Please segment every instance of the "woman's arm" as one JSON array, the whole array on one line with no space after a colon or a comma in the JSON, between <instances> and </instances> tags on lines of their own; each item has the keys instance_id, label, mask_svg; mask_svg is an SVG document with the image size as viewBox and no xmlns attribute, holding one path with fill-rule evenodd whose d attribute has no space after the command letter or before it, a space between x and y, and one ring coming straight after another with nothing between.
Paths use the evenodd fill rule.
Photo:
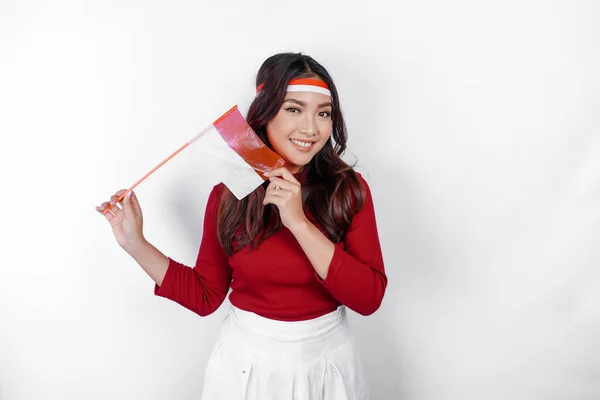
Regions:
<instances>
[{"instance_id":1,"label":"woman's arm","mask_svg":"<svg viewBox=\"0 0 600 400\"><path fill-rule=\"evenodd\" d=\"M143 231L143 215L135 193L131 192L117 204L117 200L126 192L122 189L95 209L109 221L118 244L130 255L155 282L155 294L172 300L200 315L205 316L215 311L222 303L229 289L231 278L231 269L228 263L228 259L218 240L216 229L216 218L218 205L223 188L222 184L214 187L209 197L204 218L204 229L200 249L195 267L189 268L169 258L144 239Z\"/></svg>"},{"instance_id":2,"label":"woman's arm","mask_svg":"<svg viewBox=\"0 0 600 400\"><path fill-rule=\"evenodd\" d=\"M121 248L134 258L142 268L157 284L161 283L167 270L168 262L168 258L148 242L146 240L143 234L143 214L135 193L131 190L117 205L117 200L127 191L123 189L115 193L108 202L103 203L95 209L108 220L110 224L116 239Z\"/></svg>"},{"instance_id":3,"label":"woman's arm","mask_svg":"<svg viewBox=\"0 0 600 400\"><path fill-rule=\"evenodd\" d=\"M300 245L321 280L325 280L328 274L331 261L335 251L335 246L317 227L307 220L302 223L295 226L291 231Z\"/></svg>"},{"instance_id":4,"label":"woman's arm","mask_svg":"<svg viewBox=\"0 0 600 400\"><path fill-rule=\"evenodd\" d=\"M217 310L223 302L229 290L231 279L231 268L228 262L228 258L218 239L216 224L218 206L224 185L220 184L214 187L209 197L204 218L202 239L195 266L191 268L170 258L165 259L147 250L148 266L158 269L164 268L165 261L167 265L163 279L159 282L155 280L156 284L154 290L155 295L169 299L202 316L206 316Z\"/></svg>"},{"instance_id":5,"label":"woman's arm","mask_svg":"<svg viewBox=\"0 0 600 400\"><path fill-rule=\"evenodd\" d=\"M387 284L387 277L385 273L382 253L378 236L373 203L369 186L359 173L357 174L365 189L365 201L361 210L353 217L351 225L343 242L335 244L307 219L302 209L301 198L301 185L284 167L267 174L271 181L263 204L274 203L279 209L282 222L295 237L314 268L316 277L336 299L353 310L363 315L370 315L378 309L382 301Z\"/></svg>"},{"instance_id":6,"label":"woman's arm","mask_svg":"<svg viewBox=\"0 0 600 400\"><path fill-rule=\"evenodd\" d=\"M139 243L134 245L128 252L130 255L154 281L157 285L161 285L167 271L169 264L169 258L161 252L155 247L144 239Z\"/></svg>"},{"instance_id":7,"label":"woman's arm","mask_svg":"<svg viewBox=\"0 0 600 400\"><path fill-rule=\"evenodd\" d=\"M317 277L328 291L343 304L362 315L370 315L378 309L382 301L387 285L387 277L385 273L383 258L378 235L373 202L369 186L361 175L357 173L365 189L365 202L362 208L354 217L350 228L343 242L334 244L318 229L310 222L297 230L294 234L313 266Z\"/></svg>"}]
</instances>

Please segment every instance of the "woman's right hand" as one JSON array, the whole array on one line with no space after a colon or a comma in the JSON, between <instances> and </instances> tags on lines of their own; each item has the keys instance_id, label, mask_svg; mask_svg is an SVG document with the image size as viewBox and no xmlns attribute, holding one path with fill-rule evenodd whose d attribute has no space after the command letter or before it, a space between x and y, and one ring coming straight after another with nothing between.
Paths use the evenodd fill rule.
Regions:
<instances>
[{"instance_id":1,"label":"woman's right hand","mask_svg":"<svg viewBox=\"0 0 600 400\"><path fill-rule=\"evenodd\" d=\"M104 202L99 206L95 210L104 215L111 225L114 235L118 243L126 252L130 253L143 244L145 240L143 233L143 218L141 208L134 192L130 192L117 204L115 204L117 200L127 190L123 189L115 193L108 202ZM111 206L110 211L103 212Z\"/></svg>"}]
</instances>

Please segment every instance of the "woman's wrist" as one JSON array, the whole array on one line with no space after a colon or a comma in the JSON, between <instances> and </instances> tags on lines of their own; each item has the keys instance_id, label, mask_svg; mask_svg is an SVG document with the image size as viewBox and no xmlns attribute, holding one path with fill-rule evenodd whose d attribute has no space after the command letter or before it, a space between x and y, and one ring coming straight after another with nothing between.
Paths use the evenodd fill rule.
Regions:
<instances>
[{"instance_id":1,"label":"woman's wrist","mask_svg":"<svg viewBox=\"0 0 600 400\"><path fill-rule=\"evenodd\" d=\"M141 237L140 239L133 241L126 246L123 247L126 252L132 257L136 259L143 255L143 253L147 252L148 248L151 246L149 242L147 242L145 238Z\"/></svg>"},{"instance_id":2,"label":"woman's wrist","mask_svg":"<svg viewBox=\"0 0 600 400\"><path fill-rule=\"evenodd\" d=\"M300 235L307 231L311 229L312 223L306 218L305 218L299 222L294 224L292 228L293 229L290 229L291 233L295 236Z\"/></svg>"}]
</instances>

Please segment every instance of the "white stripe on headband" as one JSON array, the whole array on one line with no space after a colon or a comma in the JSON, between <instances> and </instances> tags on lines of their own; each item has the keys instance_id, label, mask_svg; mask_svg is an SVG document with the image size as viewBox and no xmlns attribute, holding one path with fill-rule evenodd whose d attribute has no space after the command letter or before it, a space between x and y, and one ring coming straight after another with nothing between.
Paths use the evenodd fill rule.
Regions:
<instances>
[{"instance_id":1,"label":"white stripe on headband","mask_svg":"<svg viewBox=\"0 0 600 400\"><path fill-rule=\"evenodd\" d=\"M323 88L319 86L305 85L288 85L287 88L287 92L313 92L323 94L331 97L331 93L329 89Z\"/></svg>"},{"instance_id":2,"label":"white stripe on headband","mask_svg":"<svg viewBox=\"0 0 600 400\"><path fill-rule=\"evenodd\" d=\"M329 87L326 82L317 79L307 78L297 78L289 81L287 88L287 92L313 92L331 96L331 91L330 93ZM257 88L257 93L261 91L263 87L263 84L260 84Z\"/></svg>"}]
</instances>

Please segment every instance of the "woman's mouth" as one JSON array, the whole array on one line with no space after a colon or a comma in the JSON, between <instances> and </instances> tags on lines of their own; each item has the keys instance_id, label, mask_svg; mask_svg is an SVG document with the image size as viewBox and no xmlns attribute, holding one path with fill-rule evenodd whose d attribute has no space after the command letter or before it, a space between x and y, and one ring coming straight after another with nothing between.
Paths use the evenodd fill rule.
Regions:
<instances>
[{"instance_id":1,"label":"woman's mouth","mask_svg":"<svg viewBox=\"0 0 600 400\"><path fill-rule=\"evenodd\" d=\"M308 142L294 139L290 139L290 140L298 150L303 151L309 151L312 147L314 144L314 142Z\"/></svg>"}]
</instances>

